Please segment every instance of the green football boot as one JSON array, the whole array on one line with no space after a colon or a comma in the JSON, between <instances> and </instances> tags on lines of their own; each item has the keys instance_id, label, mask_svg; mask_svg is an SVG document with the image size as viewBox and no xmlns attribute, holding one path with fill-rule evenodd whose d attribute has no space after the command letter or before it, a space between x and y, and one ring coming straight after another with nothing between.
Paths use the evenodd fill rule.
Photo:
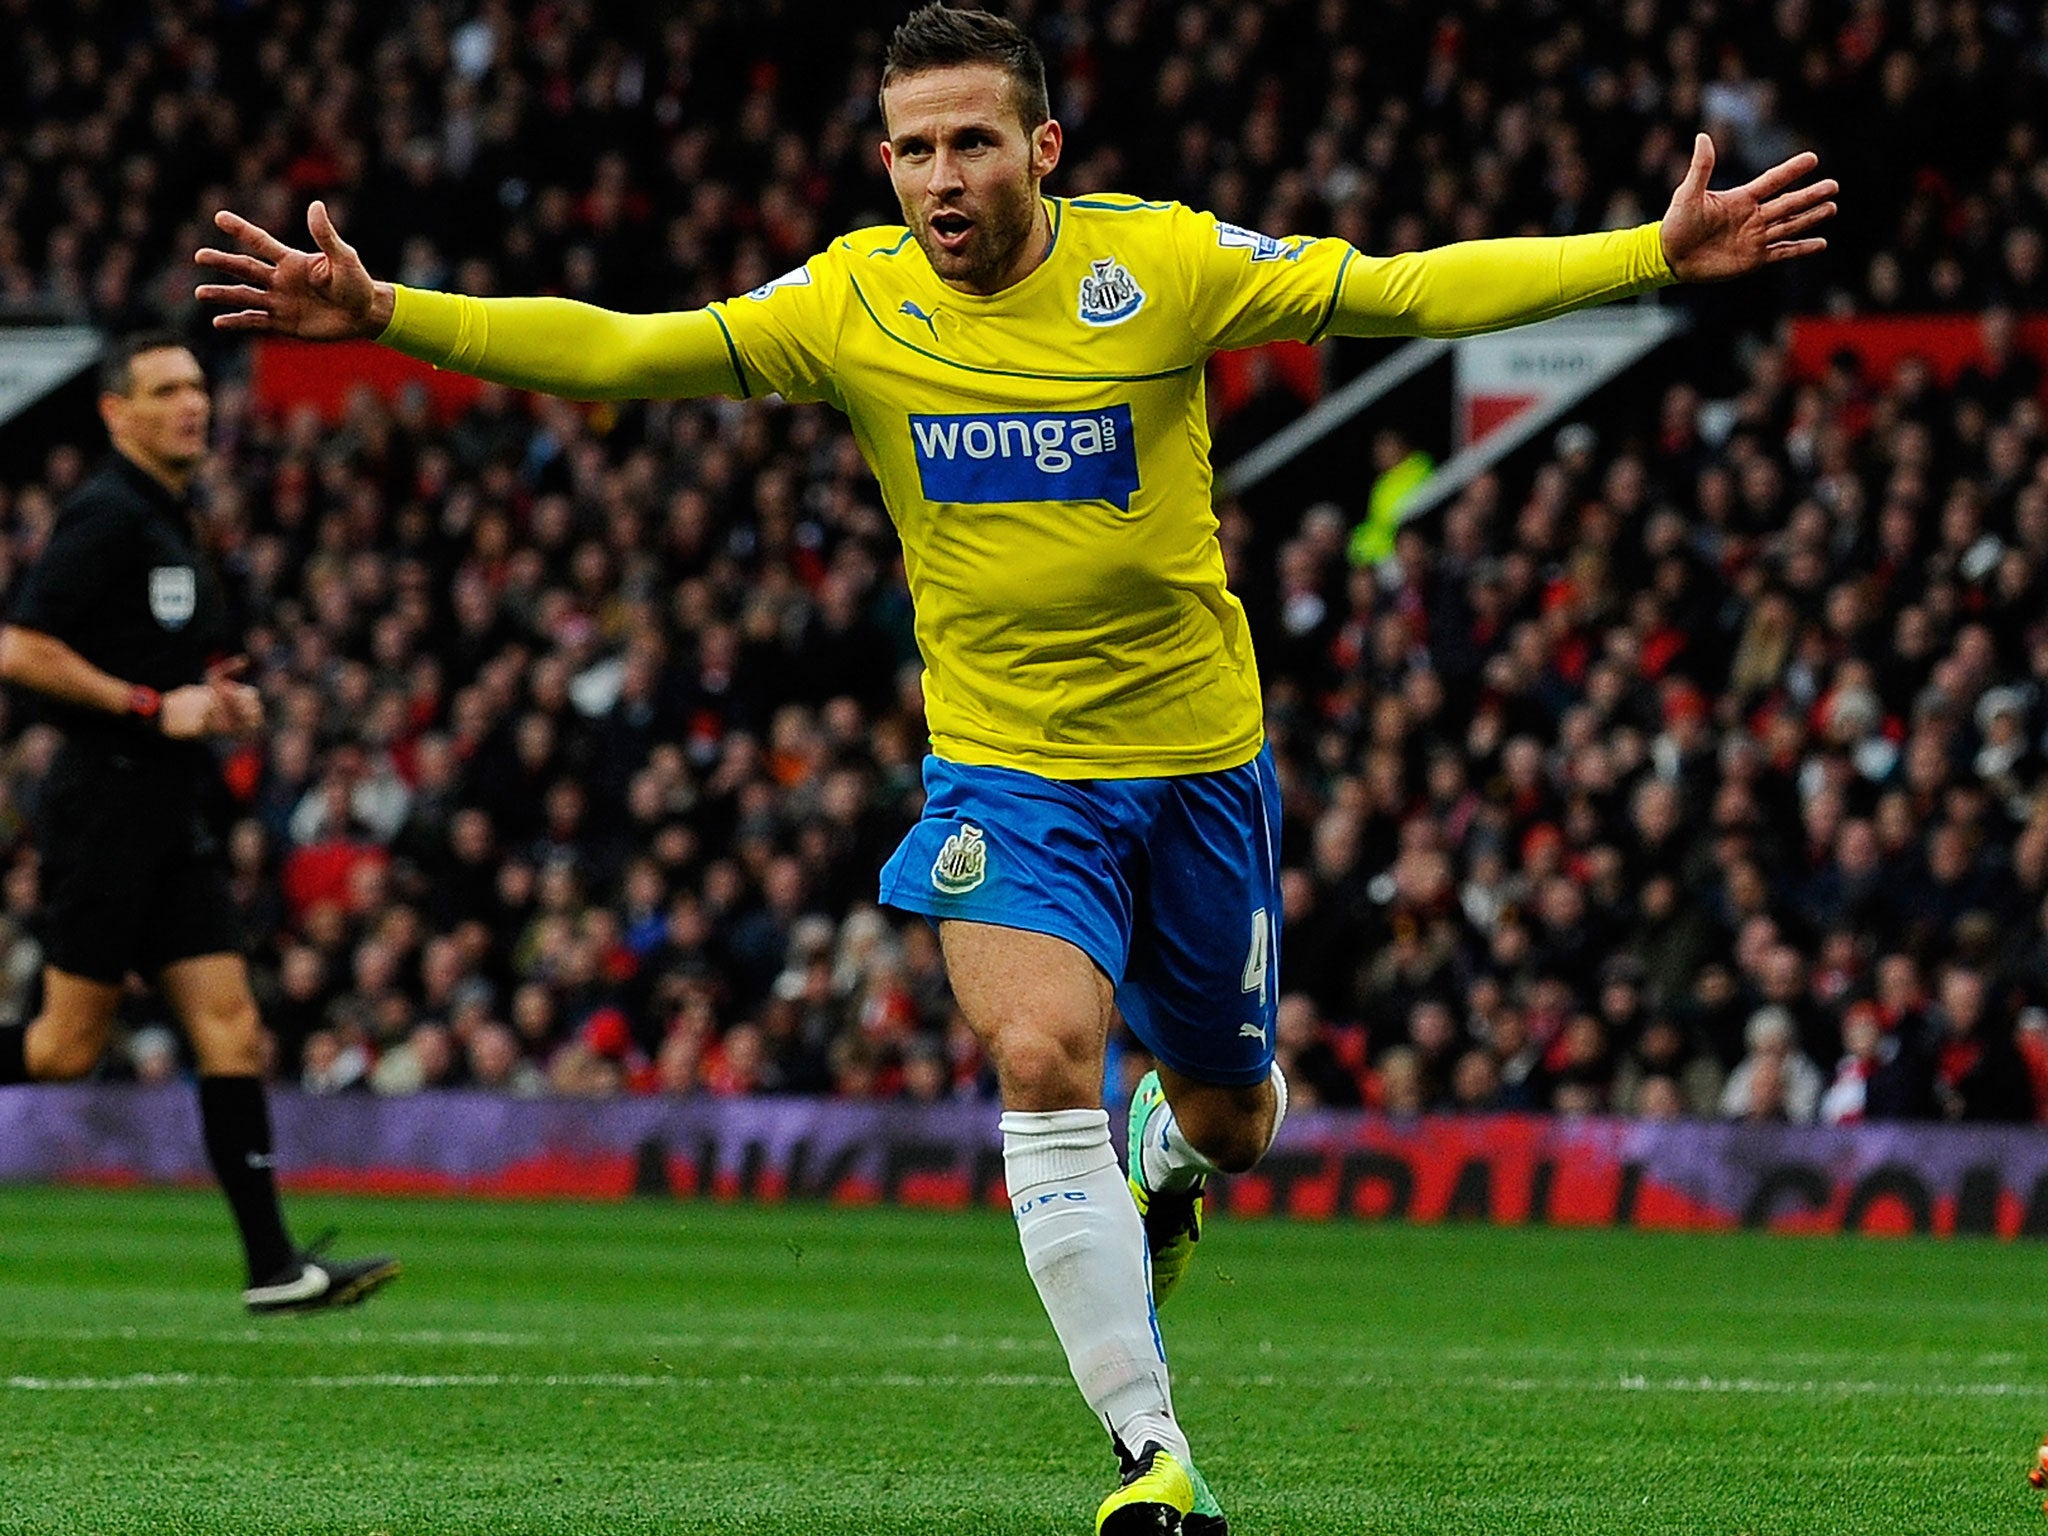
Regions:
<instances>
[{"instance_id":1,"label":"green football boot","mask_svg":"<svg viewBox=\"0 0 2048 1536\"><path fill-rule=\"evenodd\" d=\"M1201 1473L1190 1460L1183 1469L1190 1486L1191 1505L1182 1516L1179 1528L1183 1536L1229 1536L1228 1521ZM1110 1499L1121 1508L1144 1500L1131 1498L1127 1494L1134 1469L1143 1459L1134 1457L1118 1436L1112 1435L1113 1447L1126 1481ZM1149 1531L1153 1528L1139 1522L1137 1529ZM1141 1520L1138 1515L1127 1515L1126 1520ZM1111 1513L1110 1505L1106 1503L1103 1513ZM1160 1514L1154 1500L1154 1516ZM1171 1455L1161 1452L1171 1462Z\"/></svg>"},{"instance_id":2,"label":"green football boot","mask_svg":"<svg viewBox=\"0 0 2048 1536\"><path fill-rule=\"evenodd\" d=\"M1183 1519L1183 1536L1228 1536L1229 1528L1227 1519L1199 1470L1191 1463L1186 1469L1195 1497L1190 1511Z\"/></svg>"},{"instance_id":3,"label":"green football boot","mask_svg":"<svg viewBox=\"0 0 2048 1536\"><path fill-rule=\"evenodd\" d=\"M1151 1261L1154 1303L1163 1303L1178 1285L1188 1268L1201 1235L1205 1185L1200 1180L1186 1190L1154 1191L1145 1180L1143 1151L1147 1137L1163 1134L1154 1128L1167 1104L1156 1070L1147 1072L1138 1085L1130 1108L1127 1153L1129 1185L1144 1226Z\"/></svg>"},{"instance_id":4,"label":"green football boot","mask_svg":"<svg viewBox=\"0 0 2048 1536\"><path fill-rule=\"evenodd\" d=\"M1189 1515L1195 1500L1191 1477L1172 1454L1157 1444L1149 1444L1134 1456L1118 1446L1122 1466L1119 1486L1101 1503L1096 1520L1096 1536L1185 1536L1184 1517Z\"/></svg>"}]
</instances>

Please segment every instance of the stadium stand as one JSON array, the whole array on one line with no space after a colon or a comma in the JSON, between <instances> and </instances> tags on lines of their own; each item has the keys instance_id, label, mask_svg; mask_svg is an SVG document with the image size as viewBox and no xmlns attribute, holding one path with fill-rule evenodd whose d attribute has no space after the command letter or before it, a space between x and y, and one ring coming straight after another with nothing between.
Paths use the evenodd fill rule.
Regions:
<instances>
[{"instance_id":1,"label":"stadium stand","mask_svg":"<svg viewBox=\"0 0 2048 1536\"><path fill-rule=\"evenodd\" d=\"M1232 3L1031 6L1073 138L1056 188L1179 197L1274 231L1334 232L1379 252L1504 233L1584 231L1656 216L1703 121L1734 176L1810 144L1847 188L1830 260L1776 281L1696 294L1687 374L1644 408L1604 404L1528 468L1478 481L1370 569L1346 559L1371 472L1266 526L1225 503L1222 536L1259 637L1288 808L1281 1057L1301 1103L1808 1120L2048 1117L2048 454L2040 371L2015 316L2048 307L2048 19L2009 5ZM821 412L708 403L594 410L487 390L450 418L421 392L353 391L338 421L263 408L240 355L217 353L219 441L205 496L273 727L225 765L223 809L281 1076L317 1092L814 1093L924 1098L987 1092L983 1062L953 1013L930 932L873 909L873 874L914 814L923 733L906 598L886 517L842 422ZM689 306L766 282L844 226L895 219L872 158L879 42L900 6L688 5L621 23L592 4L34 7L11 0L0 94L0 307L115 326L184 305L207 212L230 205L279 230L324 195L374 268L416 285L561 293L626 308ZM53 742L13 700L6 715L0 1007L21 1013L36 973L36 872L21 831ZM1799 359L1779 315L1984 314L1966 369ZM1 493L0 583L12 586L87 460L69 444ZM163 1073L165 1041L142 1010L122 1072Z\"/></svg>"}]
</instances>

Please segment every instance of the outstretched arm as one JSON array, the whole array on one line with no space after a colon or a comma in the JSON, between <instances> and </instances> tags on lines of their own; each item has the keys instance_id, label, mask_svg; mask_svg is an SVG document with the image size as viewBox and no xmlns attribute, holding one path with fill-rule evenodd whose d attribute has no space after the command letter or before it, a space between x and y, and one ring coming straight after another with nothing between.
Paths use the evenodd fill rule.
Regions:
<instances>
[{"instance_id":1,"label":"outstretched arm","mask_svg":"<svg viewBox=\"0 0 2048 1536\"><path fill-rule=\"evenodd\" d=\"M236 680L247 664L243 657L209 667L206 680L162 693L111 676L59 638L25 626L12 624L0 628L0 679L70 704L116 716L128 716L166 736L181 739L249 734L262 726L262 701L255 689Z\"/></svg>"},{"instance_id":2,"label":"outstretched arm","mask_svg":"<svg viewBox=\"0 0 2048 1536\"><path fill-rule=\"evenodd\" d=\"M372 279L357 252L340 237L323 203L314 201L307 213L316 251L298 251L238 215L222 210L214 221L241 249L203 249L196 262L232 281L200 284L194 296L202 302L236 307L214 318L215 328L315 340L370 339L445 368L521 388L582 399L676 398L744 392L733 348L720 321L709 311L630 316L567 300L544 298L482 299L406 288Z\"/></svg>"},{"instance_id":3,"label":"outstretched arm","mask_svg":"<svg viewBox=\"0 0 2048 1536\"><path fill-rule=\"evenodd\" d=\"M1829 179L1796 186L1819 162L1810 152L1790 158L1744 186L1721 194L1707 190L1715 155L1709 136L1700 134L1689 171L1661 222L1630 230L1562 238L1471 241L1387 259L1356 258L1340 280L1329 329L1333 334L1464 336L1532 322L1679 281L1719 281L1825 249L1826 241L1808 233L1834 214L1838 184Z\"/></svg>"}]
</instances>

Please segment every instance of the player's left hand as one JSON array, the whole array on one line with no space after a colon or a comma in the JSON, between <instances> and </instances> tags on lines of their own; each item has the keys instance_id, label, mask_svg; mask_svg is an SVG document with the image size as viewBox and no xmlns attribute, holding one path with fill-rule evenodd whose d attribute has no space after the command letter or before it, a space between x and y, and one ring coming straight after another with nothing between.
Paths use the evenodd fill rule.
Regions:
<instances>
[{"instance_id":1,"label":"player's left hand","mask_svg":"<svg viewBox=\"0 0 2048 1536\"><path fill-rule=\"evenodd\" d=\"M242 248L237 252L206 247L195 254L196 263L237 281L200 284L193 293L199 302L229 306L230 312L214 316L215 329L259 331L306 340L376 339L391 322L395 300L393 285L373 280L355 249L342 240L323 201L311 202L306 218L316 249L310 252L291 249L266 230L228 210L216 212L214 224Z\"/></svg>"},{"instance_id":2,"label":"player's left hand","mask_svg":"<svg viewBox=\"0 0 2048 1536\"><path fill-rule=\"evenodd\" d=\"M1675 275L1682 281L1713 281L1744 275L1767 264L1819 253L1827 247L1825 239L1807 234L1835 214L1839 184L1831 178L1795 186L1818 166L1818 157L1809 151L1793 156L1740 187L1720 193L1707 189L1716 159L1711 138L1703 132L1696 137L1693 158L1686 177L1674 194L1660 229L1664 253Z\"/></svg>"}]
</instances>

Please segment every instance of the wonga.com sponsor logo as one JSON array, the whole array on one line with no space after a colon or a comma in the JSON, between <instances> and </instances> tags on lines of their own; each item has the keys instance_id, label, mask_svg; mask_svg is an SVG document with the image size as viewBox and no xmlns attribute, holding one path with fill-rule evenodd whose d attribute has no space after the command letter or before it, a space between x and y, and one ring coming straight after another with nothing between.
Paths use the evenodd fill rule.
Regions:
<instances>
[{"instance_id":1,"label":"wonga.com sponsor logo","mask_svg":"<svg viewBox=\"0 0 2048 1536\"><path fill-rule=\"evenodd\" d=\"M911 415L910 424L924 495L931 502L982 503L1109 500L1125 511L1140 485L1130 406L1119 404L1088 412L948 415Z\"/></svg>"}]
</instances>

